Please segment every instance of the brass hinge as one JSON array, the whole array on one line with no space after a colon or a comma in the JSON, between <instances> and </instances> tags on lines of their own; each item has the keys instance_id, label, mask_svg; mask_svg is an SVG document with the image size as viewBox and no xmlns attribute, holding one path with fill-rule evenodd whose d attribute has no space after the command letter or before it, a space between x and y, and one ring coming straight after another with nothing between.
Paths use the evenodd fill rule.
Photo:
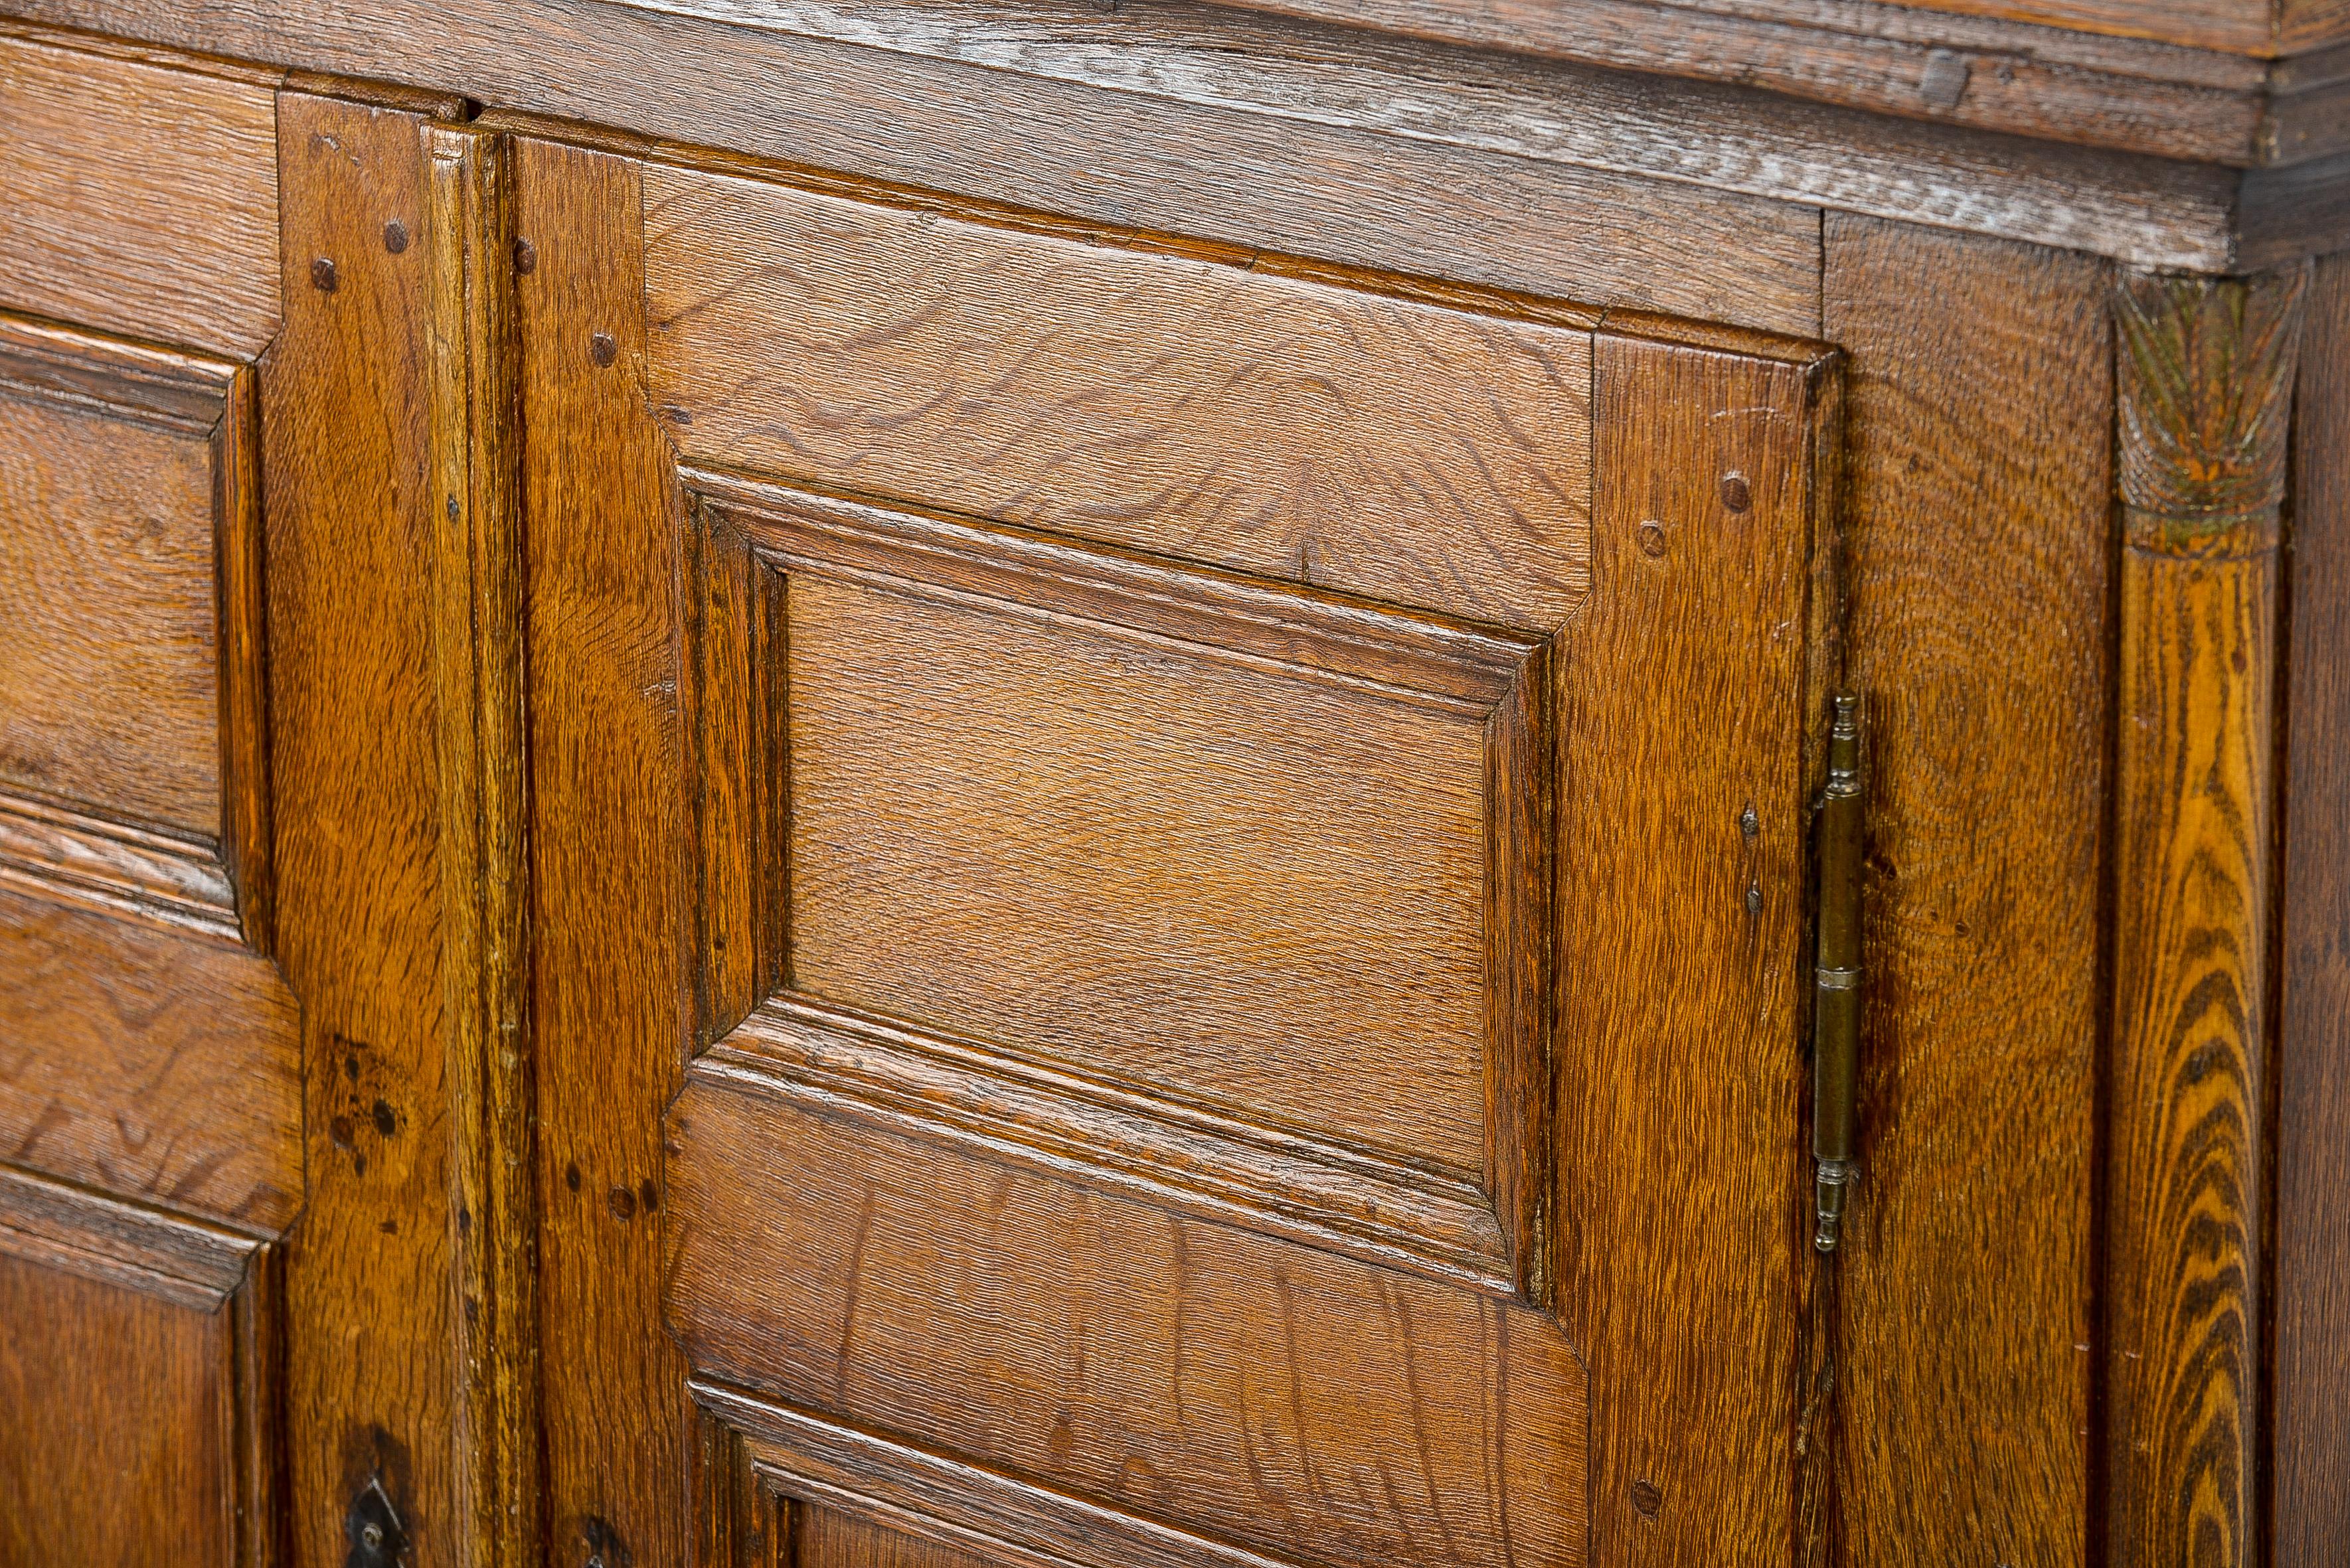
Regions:
<instances>
[{"instance_id":1,"label":"brass hinge","mask_svg":"<svg viewBox=\"0 0 2350 1568\"><path fill-rule=\"evenodd\" d=\"M1814 1126L1815 1246L1822 1253L1836 1250L1848 1188L1857 1175L1857 1084L1862 1004L1861 918L1864 796L1860 779L1861 721L1857 696L1836 695L1828 751L1828 774L1815 819L1818 880L1817 942L1814 1007Z\"/></svg>"}]
</instances>

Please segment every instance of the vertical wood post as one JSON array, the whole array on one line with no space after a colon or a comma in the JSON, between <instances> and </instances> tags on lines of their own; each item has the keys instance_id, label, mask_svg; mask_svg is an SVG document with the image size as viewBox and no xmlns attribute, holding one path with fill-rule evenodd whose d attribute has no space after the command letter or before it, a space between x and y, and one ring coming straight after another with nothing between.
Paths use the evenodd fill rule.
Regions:
<instances>
[{"instance_id":1,"label":"vertical wood post","mask_svg":"<svg viewBox=\"0 0 2350 1568\"><path fill-rule=\"evenodd\" d=\"M2255 1560L2266 971L2272 881L2273 708L2278 563L2286 451L2305 269L2241 280L2124 274L2116 284L2121 558L2114 846L2114 1000L2106 1199L2107 1560L2116 1563L2250 1564Z\"/></svg>"},{"instance_id":2,"label":"vertical wood post","mask_svg":"<svg viewBox=\"0 0 2350 1568\"><path fill-rule=\"evenodd\" d=\"M438 723L442 1003L451 1102L453 1289L459 1356L455 1396L460 1561L486 1567L535 1562L539 1555L535 1168L531 1141L532 1066L526 1016L528 984L525 679L512 183L504 139L470 127L432 124L421 129L427 154L433 504L433 661Z\"/></svg>"}]
</instances>

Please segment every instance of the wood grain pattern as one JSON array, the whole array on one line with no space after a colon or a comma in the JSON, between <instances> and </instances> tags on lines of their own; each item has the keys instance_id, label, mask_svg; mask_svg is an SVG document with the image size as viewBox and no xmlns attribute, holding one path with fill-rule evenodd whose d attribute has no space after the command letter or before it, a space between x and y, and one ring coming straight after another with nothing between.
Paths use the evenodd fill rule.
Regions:
<instances>
[{"instance_id":1,"label":"wood grain pattern","mask_svg":"<svg viewBox=\"0 0 2350 1568\"><path fill-rule=\"evenodd\" d=\"M2190 28L2172 33L2188 6L2137 7L2145 35L2074 32L2012 6L1933 8L1898 4L1823 4L1818 0L1743 0L1734 7L1628 0L1239 0L1250 8L1382 28L1415 36L1546 54L1626 68L1767 87L1794 97L2063 140L2235 162L2263 161L2293 154L2262 137L2292 78L2255 52L2235 55Z\"/></svg>"},{"instance_id":2,"label":"wood grain pattern","mask_svg":"<svg viewBox=\"0 0 2350 1568\"><path fill-rule=\"evenodd\" d=\"M533 1065L527 1019L528 953L522 540L518 364L513 291L515 254L511 172L504 138L470 129L432 125L422 130L428 170L427 244L434 528L432 646L436 711L442 1012L451 1116L451 1262L459 1306L454 1441L460 1561L499 1565L535 1555L541 1544Z\"/></svg>"},{"instance_id":3,"label":"wood grain pattern","mask_svg":"<svg viewBox=\"0 0 2350 1568\"><path fill-rule=\"evenodd\" d=\"M2268 1119L2277 555L2305 273L2236 282L2125 275L2112 292L2119 343L2119 493L2124 524L2115 819L2115 985L2107 1259L2107 1532L2115 1556L2228 1565L2257 1562L2263 1194Z\"/></svg>"},{"instance_id":4,"label":"wood grain pattern","mask_svg":"<svg viewBox=\"0 0 2350 1568\"><path fill-rule=\"evenodd\" d=\"M1451 613L1549 627L1577 597L1588 504L1587 335L1572 327L1470 316L1177 256L1091 247L770 184L648 168L646 261L653 393L686 456L903 498Z\"/></svg>"},{"instance_id":5,"label":"wood grain pattern","mask_svg":"<svg viewBox=\"0 0 2350 1568\"><path fill-rule=\"evenodd\" d=\"M762 1024L761 1046L805 1085L868 1098L876 1050L931 1085L967 1082L981 1103L1024 1095L1045 1142L1106 1158L1128 1178L1211 1179L1222 1198L1341 1226L1504 1289L1540 1289L1549 971L1547 673L1539 639L1049 539L690 472L705 532L742 540L772 579L773 623L762 636L702 617L703 693L774 684L776 736L700 774L728 798L786 794L789 800L733 815L703 810L705 929L733 930L741 907L789 907L788 956L753 961L794 1003ZM929 1097L882 1091L895 1116L922 1117ZM911 1023L911 1031L840 1014L842 1005ZM1184 1170L1151 1171L1151 1157L1180 1151ZM703 710L704 750L727 750Z\"/></svg>"},{"instance_id":6,"label":"wood grain pattern","mask_svg":"<svg viewBox=\"0 0 2350 1568\"><path fill-rule=\"evenodd\" d=\"M1803 961L1805 703L1804 603L1817 549L1833 549L1833 519L1813 515L1813 452L1836 438L1818 424L1830 363L1776 363L1602 335L1597 341L1595 590L1562 648L1559 923L1564 945L1557 1038L1560 1314L1592 1371L1591 1560L1772 1559L1786 1552L1793 1518L1806 1195L1797 972ZM1692 1323L1704 1323L1702 1355L1682 1349Z\"/></svg>"},{"instance_id":7,"label":"wood grain pattern","mask_svg":"<svg viewBox=\"0 0 2350 1568\"><path fill-rule=\"evenodd\" d=\"M157 1561L228 1568L258 1568L276 1560L275 1391L276 1293L270 1249L247 1238L111 1200L0 1167L0 1321L40 1331L0 1336L0 1407L8 1413L0 1449L0 1562L55 1563L62 1544L81 1563Z\"/></svg>"},{"instance_id":8,"label":"wood grain pattern","mask_svg":"<svg viewBox=\"0 0 2350 1568\"><path fill-rule=\"evenodd\" d=\"M2322 263L2312 284L2295 412L2283 775L2280 782L2278 943L2272 1386L2272 1559L2279 1568L2320 1568L2350 1535L2350 1436L2340 1417L2350 1405L2350 1208L2340 1196L2350 1189L2350 669L2339 655L2350 634L2350 257Z\"/></svg>"},{"instance_id":9,"label":"wood grain pattern","mask_svg":"<svg viewBox=\"0 0 2350 1568\"><path fill-rule=\"evenodd\" d=\"M797 1568L985 1568L986 1558L905 1534L836 1511L810 1508L797 1515L793 1546Z\"/></svg>"},{"instance_id":10,"label":"wood grain pattern","mask_svg":"<svg viewBox=\"0 0 2350 1568\"><path fill-rule=\"evenodd\" d=\"M525 110L1092 217L1417 272L1458 275L1453 235L1471 238L1480 280L1809 333L1816 329L1816 285L1789 278L1779 264L1800 252L1815 277L1818 229L1799 208L1821 206L2113 254L2147 267L2232 267L2250 184L2233 170L1911 121L1713 83L1672 82L1561 61L1513 61L1419 45L1399 51L1345 28L1314 31L1269 61L1240 48L1096 50L1114 69L1098 81L1081 59L1059 80L1032 64L1022 73L736 26L739 17L679 16L585 0L534 0L463 18L415 0L378 0L365 12L288 12L251 0L5 0L11 15L432 86ZM1556 222L1555 213L1605 213L1622 202L1596 236ZM2340 248L2339 213L2296 254ZM1527 279L1523 247L1547 238L1544 280ZM1757 198L1726 225L1721 203Z\"/></svg>"},{"instance_id":11,"label":"wood grain pattern","mask_svg":"<svg viewBox=\"0 0 2350 1568\"><path fill-rule=\"evenodd\" d=\"M1472 1174L1484 1165L1482 940L1485 746L1480 723L1135 645L794 577L791 598L791 973L795 989L1222 1106Z\"/></svg>"},{"instance_id":12,"label":"wood grain pattern","mask_svg":"<svg viewBox=\"0 0 2350 1568\"><path fill-rule=\"evenodd\" d=\"M380 1483L421 1568L458 1562L458 1506L450 1437L456 1385L449 1086L444 1061L432 582L438 499L432 465L427 247L387 244L388 224L412 237L428 233L422 121L410 113L288 92L278 100L287 329L262 380L271 629L272 741L280 887L279 961L303 1004L308 1202L286 1255L289 1552L302 1568L339 1568L351 1548L344 1521L356 1492Z\"/></svg>"},{"instance_id":13,"label":"wood grain pattern","mask_svg":"<svg viewBox=\"0 0 2350 1568\"><path fill-rule=\"evenodd\" d=\"M1024 1568L1080 1563L1094 1568L1277 1568L1292 1560L1263 1554L1034 1485L718 1386L698 1382L694 1391L705 1421L729 1439L736 1479L733 1493L720 1502L736 1512L728 1531L740 1563L821 1563L855 1551L857 1563L988 1563Z\"/></svg>"},{"instance_id":14,"label":"wood grain pattern","mask_svg":"<svg viewBox=\"0 0 2350 1568\"><path fill-rule=\"evenodd\" d=\"M122 57L69 50L26 36L0 35L0 182L11 197L0 217L0 306L107 330L250 358L269 341L278 324L276 131L272 93L255 73L199 74Z\"/></svg>"},{"instance_id":15,"label":"wood grain pattern","mask_svg":"<svg viewBox=\"0 0 2350 1568\"><path fill-rule=\"evenodd\" d=\"M89 404L10 374L10 353L28 333L0 317L0 505L12 523L0 543L0 618L12 630L0 649L0 784L76 801L119 819L214 841L221 836L223 793L213 426L222 404L201 424L143 410Z\"/></svg>"},{"instance_id":16,"label":"wood grain pattern","mask_svg":"<svg viewBox=\"0 0 2350 1568\"><path fill-rule=\"evenodd\" d=\"M232 933L130 920L57 900L46 879L32 882L0 864L0 1158L16 1165L266 1232L293 1220L303 1190L297 1014L294 1001L269 965L236 944Z\"/></svg>"},{"instance_id":17,"label":"wood grain pattern","mask_svg":"<svg viewBox=\"0 0 2350 1568\"><path fill-rule=\"evenodd\" d=\"M685 523L668 451L645 405L639 372L644 348L638 170L625 160L525 140L515 151L518 233L533 260L516 284L521 327L530 691L532 1006L537 1057L540 1334L547 1524L556 1562L658 1564L685 1560L686 1365L660 1324L661 1233L668 1196L658 1116L681 1085L692 1020L688 969L691 805L681 708L680 555ZM598 363L597 335L613 341L612 364Z\"/></svg>"},{"instance_id":18,"label":"wood grain pattern","mask_svg":"<svg viewBox=\"0 0 2350 1568\"><path fill-rule=\"evenodd\" d=\"M672 1315L700 1373L756 1387L883 1435L1190 1532L1313 1561L1397 1560L1485 1564L1583 1561L1583 1371L1553 1323L1522 1308L1248 1234L1161 1214L1118 1197L830 1122L695 1081L671 1113Z\"/></svg>"},{"instance_id":19,"label":"wood grain pattern","mask_svg":"<svg viewBox=\"0 0 2350 1568\"><path fill-rule=\"evenodd\" d=\"M1863 1043L1864 1180L1855 1189L1840 1280L1844 1520L1855 1558L1981 1552L2007 1563L2075 1562L2089 1551L2097 1253L2090 1204L2096 1151L2103 803L2106 788L2112 384L2102 264L1896 225L1835 220L1829 224L1828 333L1851 354L1851 654L1872 727L1864 936L1871 978ZM1965 1434L1950 1449L1918 1441L1925 1431Z\"/></svg>"}]
</instances>

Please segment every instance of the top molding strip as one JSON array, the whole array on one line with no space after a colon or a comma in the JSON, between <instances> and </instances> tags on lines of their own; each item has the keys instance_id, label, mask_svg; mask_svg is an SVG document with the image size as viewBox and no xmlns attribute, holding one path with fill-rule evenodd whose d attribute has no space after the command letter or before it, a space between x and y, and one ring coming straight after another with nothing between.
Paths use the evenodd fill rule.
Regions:
<instances>
[{"instance_id":1,"label":"top molding strip","mask_svg":"<svg viewBox=\"0 0 2350 1568\"><path fill-rule=\"evenodd\" d=\"M2336 0L2043 0L2038 4L1919 0L1214 0L1214 4L1432 40L1690 78L1739 83L1807 99L1927 120L2248 169L2293 164L2350 149L2350 6Z\"/></svg>"},{"instance_id":2,"label":"top molding strip","mask_svg":"<svg viewBox=\"0 0 2350 1568\"><path fill-rule=\"evenodd\" d=\"M1714 192L1987 234L2103 255L2142 268L2217 274L2255 271L2350 245L2350 149L2324 152L2334 137L2350 140L2350 44L2278 64L2182 46L1939 16L1908 48L1919 74L1967 75L1943 118L1791 99L1833 65L1832 31L1756 17L1794 5L1885 22L1925 14L1877 0L1742 0L1725 26L1783 33L1782 52L1724 67L1735 81L1669 75L1692 17L1728 15L1656 0L1541 0L1586 22L1605 5L1649 21L1642 69L1440 41L1190 0L1124 0L1112 11L1078 0L515 0L489 8L381 0L329 7L272 0L224 8L203 0L0 0L0 15L292 67L454 93L507 115L579 125L1134 226L1223 238L1213 212L1277 184L1288 207L1354 197L1326 169L1372 159L1553 198L1541 171ZM2031 135L1966 122L1977 84L2000 80L2000 62L1964 54L1935 68L1933 39L1979 37L2047 49L2047 79L2102 81L2099 113L2074 112L2059 98L1985 94L1983 106L2039 104ZM1453 255L1464 241L1445 217L1419 213L1382 250ZM2294 162L2252 159L2286 101L2312 111ZM1285 6L1448 5L1453 0L1266 0ZM1134 159L1105 166L1103 137L1125 137ZM1512 275L1507 286L1597 296Z\"/></svg>"}]
</instances>

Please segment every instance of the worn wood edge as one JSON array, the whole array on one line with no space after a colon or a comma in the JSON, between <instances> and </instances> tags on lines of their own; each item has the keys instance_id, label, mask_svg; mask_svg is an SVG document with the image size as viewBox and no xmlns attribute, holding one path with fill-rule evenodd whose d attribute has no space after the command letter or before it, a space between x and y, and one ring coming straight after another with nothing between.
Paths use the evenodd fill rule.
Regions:
<instances>
[{"instance_id":1,"label":"worn wood edge","mask_svg":"<svg viewBox=\"0 0 2350 1568\"><path fill-rule=\"evenodd\" d=\"M2322 151L2344 133L2340 125L2318 125L2306 100L2341 57L2342 46L2307 39L2275 51L2189 44L1898 5L1709 5L1651 0L1575 0L1559 6L1456 7L1422 0L1221 0L1217 3L1473 47L1493 47L1669 76L1748 83L1794 98L1928 120L2248 166L2292 161Z\"/></svg>"},{"instance_id":2,"label":"worn wood edge","mask_svg":"<svg viewBox=\"0 0 2350 1568\"><path fill-rule=\"evenodd\" d=\"M92 1189L0 1162L0 1248L88 1278L159 1296L192 1310L215 1312L245 1286L255 1260L269 1249L267 1241L257 1235Z\"/></svg>"},{"instance_id":3,"label":"worn wood edge","mask_svg":"<svg viewBox=\"0 0 2350 1568\"><path fill-rule=\"evenodd\" d=\"M1239 115L1412 140L1803 205L1819 206L2088 251L2144 266L2223 271L2236 265L2238 171L2144 154L2078 147L1827 106L1797 107L1781 96L1731 85L1638 77L1561 62L1495 56L1504 71L1533 72L1533 86L1430 100L1423 70L1357 82L1323 45L1306 64L1271 70L1238 52L1210 49L1188 65L1238 73L1263 87L1223 90L1212 100L1165 98L1181 112ZM20 16L59 16L164 42L203 38L255 55L303 54L308 64L388 79L457 82L444 58L398 33L348 37L322 20L276 32L251 21L227 26L208 11L200 24L184 0L132 10L126 0L0 0L0 9ZM983 67L685 17L716 53L773 68L799 49L848 50L874 89L912 91L911 76ZM506 94L515 109L573 113L574 95L559 85L531 83ZM639 104L619 116L646 128L684 130L686 120L657 105ZM2348 216L2293 240L2308 254L2350 235ZM1627 105L1588 104L1574 113L1578 72ZM1459 110L1462 124L1395 125L1394 115ZM1132 94L1131 88L1065 71L1071 90ZM1132 49L1109 51L1123 76L1145 67ZM789 153L746 132L750 151ZM1071 190L1055 206L1097 205ZM1182 195L1169 189L1150 193L1158 206ZM1063 175L1034 170L1061 190ZM642 12L647 23L672 14Z\"/></svg>"},{"instance_id":4,"label":"worn wood edge","mask_svg":"<svg viewBox=\"0 0 2350 1568\"><path fill-rule=\"evenodd\" d=\"M2308 280L2306 265L2247 279L2120 275L2110 293L2117 345L2116 505L2122 530L2115 840L2113 996L2103 1305L2106 1387L2103 1525L2116 1561L2194 1554L2199 1562L2245 1565L2260 1560L2269 1411L2263 1401L2265 1273L2272 1265L2273 919L2281 533L2289 430Z\"/></svg>"},{"instance_id":5,"label":"worn wood edge","mask_svg":"<svg viewBox=\"0 0 2350 1568\"><path fill-rule=\"evenodd\" d=\"M0 16L0 37L130 63L157 67L274 90L283 85L288 73L284 69L226 57L140 42L112 35L10 16Z\"/></svg>"},{"instance_id":6,"label":"worn wood edge","mask_svg":"<svg viewBox=\"0 0 2350 1568\"><path fill-rule=\"evenodd\" d=\"M705 1417L735 1434L741 1464L756 1484L794 1501L836 1510L895 1532L1024 1568L1295 1568L1295 1563L953 1459L710 1379L696 1377L689 1386Z\"/></svg>"},{"instance_id":7,"label":"worn wood edge","mask_svg":"<svg viewBox=\"0 0 2350 1568\"><path fill-rule=\"evenodd\" d=\"M439 740L443 1031L451 1087L452 1257L459 1355L456 1396L461 1558L478 1564L526 1562L540 1549L532 1054L528 1024L528 859L518 410L519 353L515 300L512 169L503 136L428 121L419 128L427 168L432 472L440 496L432 556L433 670Z\"/></svg>"},{"instance_id":8,"label":"worn wood edge","mask_svg":"<svg viewBox=\"0 0 2350 1568\"><path fill-rule=\"evenodd\" d=\"M878 13L812 0L625 0L644 12L1074 85L1656 179L2112 254L2147 265L2224 267L2233 248L2231 171L2183 146L2129 149L2076 146L2000 130L1931 123L1831 104L1801 105L1746 82L1659 78L1569 62L1391 36L1240 10L1213 26L1180 0L1118 10L1115 23L1083 12L1023 30L1024 13L1008 22L987 12L930 23L915 6ZM1430 84L1449 76L1472 86L1460 94Z\"/></svg>"},{"instance_id":9,"label":"worn wood edge","mask_svg":"<svg viewBox=\"0 0 2350 1568\"><path fill-rule=\"evenodd\" d=\"M708 468L688 467L681 474L689 491L739 531L756 553L780 568L888 582L896 591L985 604L995 612L1024 610L1175 642L1200 653L1343 682L1482 718L1510 694L1544 640L1541 635L1092 542L1020 525L981 521L898 501L883 502Z\"/></svg>"},{"instance_id":10,"label":"worn wood edge","mask_svg":"<svg viewBox=\"0 0 2350 1568\"><path fill-rule=\"evenodd\" d=\"M1464 1173L1424 1169L1386 1155L1058 1068L787 993L755 1009L733 1033L694 1060L690 1081L937 1143L1076 1183L1117 1190L1155 1207L1295 1241L1487 1294L1523 1297L1517 1266L1487 1189Z\"/></svg>"},{"instance_id":11,"label":"worn wood edge","mask_svg":"<svg viewBox=\"0 0 2350 1568\"><path fill-rule=\"evenodd\" d=\"M444 123L462 123L473 118L477 106L461 95L388 81L303 68L287 70L282 86L286 91L335 99L411 115L423 120Z\"/></svg>"},{"instance_id":12,"label":"worn wood edge","mask_svg":"<svg viewBox=\"0 0 2350 1568\"><path fill-rule=\"evenodd\" d=\"M49 898L111 916L141 915L169 930L250 946L238 915L237 891L229 869L211 846L99 818L65 803L0 790L0 869Z\"/></svg>"}]
</instances>

